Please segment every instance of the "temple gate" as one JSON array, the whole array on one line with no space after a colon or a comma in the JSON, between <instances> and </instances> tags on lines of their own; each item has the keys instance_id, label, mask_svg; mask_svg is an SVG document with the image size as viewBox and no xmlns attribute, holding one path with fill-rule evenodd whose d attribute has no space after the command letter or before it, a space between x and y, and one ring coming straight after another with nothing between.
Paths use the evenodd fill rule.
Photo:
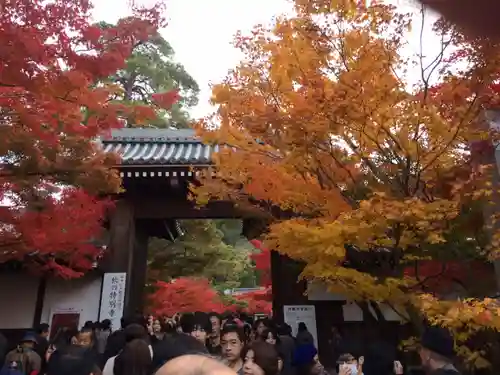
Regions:
<instances>
[{"instance_id":1,"label":"temple gate","mask_svg":"<svg viewBox=\"0 0 500 375\"><path fill-rule=\"evenodd\" d=\"M266 214L257 210L250 212L239 209L229 202L214 202L202 208L196 207L194 203L188 200L188 185L203 174L211 173L211 154L218 151L218 146L205 145L196 137L193 130L145 129L126 129L113 131L111 137L101 140L104 152L114 152L121 156L123 163L117 166L123 181L124 192L116 196L116 206L109 220L109 253L104 262L104 269L109 272L127 272L127 280L124 315L144 308L143 291L146 278L148 238L155 236L172 240L179 234L177 219L190 219L238 218L243 220L243 235L250 239L258 236L265 231ZM286 276L280 255L273 252L272 258L273 290L273 309L278 320L283 311L282 307L292 291L299 288L290 288L289 282L296 283L297 274Z\"/></svg>"}]
</instances>

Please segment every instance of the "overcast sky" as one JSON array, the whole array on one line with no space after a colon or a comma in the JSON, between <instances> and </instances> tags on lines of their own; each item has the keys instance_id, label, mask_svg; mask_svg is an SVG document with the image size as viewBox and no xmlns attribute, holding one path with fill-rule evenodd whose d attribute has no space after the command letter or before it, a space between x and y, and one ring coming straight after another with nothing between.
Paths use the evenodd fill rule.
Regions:
<instances>
[{"instance_id":1,"label":"overcast sky","mask_svg":"<svg viewBox=\"0 0 500 375\"><path fill-rule=\"evenodd\" d=\"M208 102L210 95L209 83L220 81L230 69L236 66L241 56L231 44L233 37L238 30L249 31L255 24L272 22L273 16L289 12L291 6L287 0L167 0L169 24L162 34L170 42L176 53L176 60L184 65L186 69L197 81L201 90L200 103L192 112L193 117L203 116L210 113L212 109ZM113 22L128 13L128 6L129 0L95 0L94 20L102 20ZM434 56L440 46L427 28L425 38L429 56ZM418 51L419 32L417 26L409 37L411 50ZM410 10L412 0L392 0L391 2Z\"/></svg>"}]
</instances>

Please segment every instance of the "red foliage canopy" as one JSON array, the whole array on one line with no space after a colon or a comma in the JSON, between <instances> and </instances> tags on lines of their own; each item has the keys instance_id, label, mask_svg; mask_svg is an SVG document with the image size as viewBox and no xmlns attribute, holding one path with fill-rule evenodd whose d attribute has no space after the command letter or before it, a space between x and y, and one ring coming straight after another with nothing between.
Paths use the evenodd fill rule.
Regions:
<instances>
[{"instance_id":1,"label":"red foliage canopy","mask_svg":"<svg viewBox=\"0 0 500 375\"><path fill-rule=\"evenodd\" d=\"M158 281L156 285L157 289L150 297L151 305L151 311L158 315L172 316L176 313L193 312L197 311L218 312L223 312L225 309L220 297L217 292L213 289L208 280L185 277L168 282Z\"/></svg>"},{"instance_id":2,"label":"red foliage canopy","mask_svg":"<svg viewBox=\"0 0 500 375\"><path fill-rule=\"evenodd\" d=\"M156 290L150 297L150 310L153 314L171 316L178 313L201 311L208 312L216 312L221 313L225 311L242 310L250 314L257 313L265 313L269 314L272 310L270 289L242 294L234 297L235 300L243 302L243 304L232 304L224 303L222 298L206 279L184 277L176 279L172 282L165 282L159 281L156 285Z\"/></svg>"},{"instance_id":3,"label":"red foliage canopy","mask_svg":"<svg viewBox=\"0 0 500 375\"><path fill-rule=\"evenodd\" d=\"M272 289L269 287L263 290L254 291L235 296L235 299L243 302L247 305L243 309L244 312L252 314L257 313L263 313L269 315L272 313Z\"/></svg>"},{"instance_id":4,"label":"red foliage canopy","mask_svg":"<svg viewBox=\"0 0 500 375\"><path fill-rule=\"evenodd\" d=\"M148 39L164 22L161 16L162 5L158 4L149 9L133 9L133 16L120 20L117 26L103 30L93 26L89 15L91 6L88 0L45 1L31 0L5 0L1 2L0 21L0 42L2 46L0 66L0 182L0 223L0 263L11 259L22 260L27 264L52 268L66 276L75 276L90 268L99 251L87 242L99 234L101 218L108 203L97 200L94 196L117 192L120 185L119 176L109 168L118 162L114 156L103 154L95 141L96 137L115 128L123 126L123 118L133 118L140 122L155 117L154 109L143 106L129 106L109 100L116 89L113 85L97 84L123 67L134 45ZM157 95L156 103L168 107L179 97L177 92ZM62 197L56 199L50 190L55 186L72 187L62 190Z\"/></svg>"},{"instance_id":5,"label":"red foliage canopy","mask_svg":"<svg viewBox=\"0 0 500 375\"><path fill-rule=\"evenodd\" d=\"M53 269L61 276L70 278L81 276L82 272L91 268L96 260L101 254L101 249L90 242L94 235L100 232L102 225L100 220L110 202L96 199L78 189L64 189L60 198L49 197L45 199L43 209L38 210L32 209L18 215L13 215L13 209L0 211L0 219L5 225L0 230L0 237L4 242L4 246L9 248L10 252L3 253L0 257L0 262L12 259L24 260L26 253L32 253L31 262L27 262L28 267L37 271L49 269Z\"/></svg>"},{"instance_id":6,"label":"red foliage canopy","mask_svg":"<svg viewBox=\"0 0 500 375\"><path fill-rule=\"evenodd\" d=\"M152 95L152 98L155 103L162 108L166 109L170 109L172 106L174 104L180 100L180 96L178 88L170 91L162 93L156 93Z\"/></svg>"},{"instance_id":7,"label":"red foliage canopy","mask_svg":"<svg viewBox=\"0 0 500 375\"><path fill-rule=\"evenodd\" d=\"M406 276L415 277L420 281L421 288L428 292L439 293L447 293L451 292L454 286L467 285L475 285L485 284L494 279L493 275L494 271L491 265L478 261L463 262L456 261L442 262L431 260L419 261L415 266L406 268L404 272Z\"/></svg>"},{"instance_id":8,"label":"red foliage canopy","mask_svg":"<svg viewBox=\"0 0 500 375\"><path fill-rule=\"evenodd\" d=\"M259 285L266 287L270 287L272 283L271 278L271 253L269 249L265 247L261 241L254 239L249 242L257 249L261 251L251 255L251 259L255 262L255 266L258 271L260 271L260 276Z\"/></svg>"}]
</instances>

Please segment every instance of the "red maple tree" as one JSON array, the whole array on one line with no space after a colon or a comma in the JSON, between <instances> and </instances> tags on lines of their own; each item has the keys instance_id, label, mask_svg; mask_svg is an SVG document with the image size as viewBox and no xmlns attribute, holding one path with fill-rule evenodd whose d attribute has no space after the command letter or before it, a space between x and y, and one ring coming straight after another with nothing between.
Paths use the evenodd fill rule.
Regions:
<instances>
[{"instance_id":1,"label":"red maple tree","mask_svg":"<svg viewBox=\"0 0 500 375\"><path fill-rule=\"evenodd\" d=\"M209 312L223 312L225 307L218 293L212 287L207 279L183 277L169 282L158 281L156 285L156 290L150 297L150 311L157 315L173 316L174 314L179 313L202 311Z\"/></svg>"},{"instance_id":2,"label":"red maple tree","mask_svg":"<svg viewBox=\"0 0 500 375\"><path fill-rule=\"evenodd\" d=\"M263 243L259 240L254 239L249 242L260 252L251 254L250 257L255 263L255 267L259 272L259 285L265 287L270 287L272 282L271 281L271 253L269 249L263 245Z\"/></svg>"},{"instance_id":3,"label":"red maple tree","mask_svg":"<svg viewBox=\"0 0 500 375\"><path fill-rule=\"evenodd\" d=\"M270 314L272 309L270 289L246 293L235 296L231 299L224 298L215 290L207 279L202 278L182 277L169 282L158 281L155 286L155 290L149 297L149 311L157 316L172 316L177 313L193 312L197 311L221 313L225 311L243 311L250 314L259 313L263 313Z\"/></svg>"},{"instance_id":4,"label":"red maple tree","mask_svg":"<svg viewBox=\"0 0 500 375\"><path fill-rule=\"evenodd\" d=\"M236 300L243 302L245 306L242 310L247 313L251 314L260 313L266 314L268 315L272 313L272 289L269 287L262 290L260 290L244 293L235 297Z\"/></svg>"},{"instance_id":5,"label":"red maple tree","mask_svg":"<svg viewBox=\"0 0 500 375\"><path fill-rule=\"evenodd\" d=\"M123 66L134 45L143 42L164 23L161 3L147 9L133 8L133 15L118 22L117 26L102 30L92 24L90 17L91 3L87 0L47 1L26 0L3 0L1 4L0 21L1 60L0 65L0 220L0 263L15 259L42 269L51 268L68 277L77 276L91 267L100 250L88 242L101 231L100 221L109 202L95 198L119 191L120 177L109 168L118 162L114 156L103 154L95 140L99 135L124 125L122 119L132 115L139 123L155 116L153 109L143 106L129 106L109 100L116 87L101 83ZM178 97L174 94L160 94L157 100L168 107ZM60 192L54 195L56 185Z\"/></svg>"},{"instance_id":6,"label":"red maple tree","mask_svg":"<svg viewBox=\"0 0 500 375\"><path fill-rule=\"evenodd\" d=\"M405 276L415 277L418 281L417 287L428 293L441 294L445 294L452 293L454 288L470 289L475 288L486 290L494 285L494 270L492 265L479 261L452 261L442 262L434 260L420 260L413 265L405 268L404 272Z\"/></svg>"}]
</instances>

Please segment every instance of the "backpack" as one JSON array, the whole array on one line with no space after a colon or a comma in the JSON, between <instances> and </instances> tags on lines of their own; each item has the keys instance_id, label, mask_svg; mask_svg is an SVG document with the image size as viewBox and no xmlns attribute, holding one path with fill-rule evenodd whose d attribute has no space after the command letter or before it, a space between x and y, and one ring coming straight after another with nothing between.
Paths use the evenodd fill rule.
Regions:
<instances>
[{"instance_id":1,"label":"backpack","mask_svg":"<svg viewBox=\"0 0 500 375\"><path fill-rule=\"evenodd\" d=\"M12 372L17 372L18 374L25 375L30 375L31 371L30 361L29 356L26 351L21 348L18 348L13 359L9 361L11 363L6 363L4 367L11 371L10 375L16 375Z\"/></svg>"},{"instance_id":2,"label":"backpack","mask_svg":"<svg viewBox=\"0 0 500 375\"><path fill-rule=\"evenodd\" d=\"M4 366L0 371L0 375L26 375L17 369L8 366Z\"/></svg>"},{"instance_id":3,"label":"backpack","mask_svg":"<svg viewBox=\"0 0 500 375\"><path fill-rule=\"evenodd\" d=\"M6 363L0 371L0 375L26 375L21 371L19 370L17 366L17 362L12 362L10 363Z\"/></svg>"}]
</instances>

